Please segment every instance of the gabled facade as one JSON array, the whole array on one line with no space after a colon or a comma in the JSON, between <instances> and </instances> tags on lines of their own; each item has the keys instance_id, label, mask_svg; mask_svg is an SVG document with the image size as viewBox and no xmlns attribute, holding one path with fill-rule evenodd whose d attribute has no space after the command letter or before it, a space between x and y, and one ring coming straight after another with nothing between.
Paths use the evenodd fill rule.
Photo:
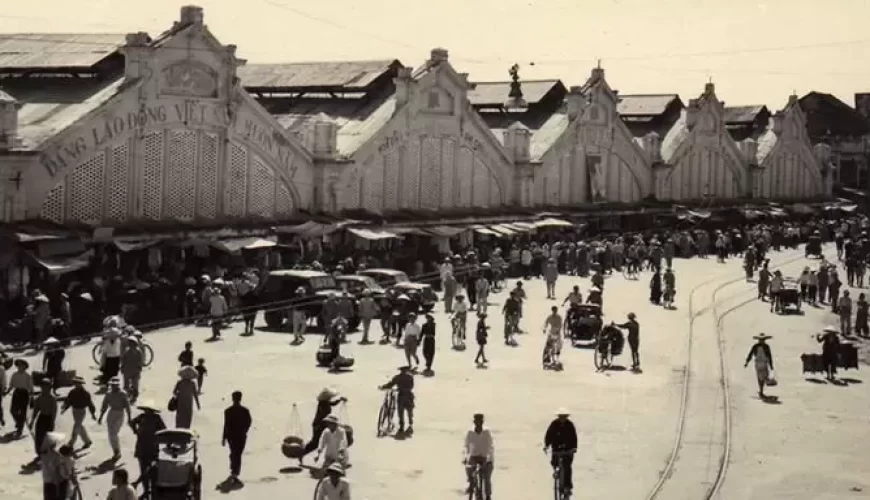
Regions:
<instances>
[{"instance_id":1,"label":"gabled facade","mask_svg":"<svg viewBox=\"0 0 870 500\"><path fill-rule=\"evenodd\" d=\"M806 117L800 107L797 95L792 95L785 108L770 117L768 127L757 141L757 146L746 144L743 148L748 152L755 148L757 152L757 161L753 163L758 167L752 169L753 198L811 198L829 195L832 191L832 177L828 162L821 163L812 149L808 134ZM754 140L748 137L747 142Z\"/></svg>"},{"instance_id":2,"label":"gabled facade","mask_svg":"<svg viewBox=\"0 0 870 500\"><path fill-rule=\"evenodd\" d=\"M36 101L22 101L22 114L30 123L19 124L22 135L35 138L30 147L39 154L24 171L28 219L36 217L59 223L98 226L120 226L131 223L202 222L227 222L254 219L281 219L310 206L313 168L311 155L240 87L235 69L245 63L235 57L235 46L222 46L204 25L201 8L183 7L180 20L166 33L154 41L144 33L129 34L123 47L124 64L116 74L97 75L107 83L91 99L100 101L92 109L82 108L66 122L55 122L56 130L40 130L38 112L48 104Z\"/></svg>"},{"instance_id":3,"label":"gabled facade","mask_svg":"<svg viewBox=\"0 0 870 500\"><path fill-rule=\"evenodd\" d=\"M703 94L697 99L691 100L680 118L663 139L661 152L663 160L667 167L660 177L656 189L656 197L661 200L672 200L697 201L710 198L723 199L749 198L751 192L750 179L746 161L725 127L725 109L717 97L713 83L708 83Z\"/></svg>"},{"instance_id":4,"label":"gabled facade","mask_svg":"<svg viewBox=\"0 0 870 500\"><path fill-rule=\"evenodd\" d=\"M337 201L337 209L362 209L377 213L404 210L459 210L475 208L489 208L515 204L517 197L515 186L515 171L511 158L469 102L467 95L470 86L466 75L457 73L449 63L447 50L434 48L429 59L420 69L401 68L396 76L393 111L389 121L372 137L350 155L350 162L335 169L336 183L341 194Z\"/></svg>"},{"instance_id":5,"label":"gabled facade","mask_svg":"<svg viewBox=\"0 0 870 500\"><path fill-rule=\"evenodd\" d=\"M653 182L652 160L636 141L617 113L618 97L605 80L603 69L595 68L585 86L572 88L566 100L565 115L567 119L565 130L549 150L544 153L534 175L534 198L536 205L555 206L577 205L601 202L637 202L650 195Z\"/></svg>"}]
</instances>

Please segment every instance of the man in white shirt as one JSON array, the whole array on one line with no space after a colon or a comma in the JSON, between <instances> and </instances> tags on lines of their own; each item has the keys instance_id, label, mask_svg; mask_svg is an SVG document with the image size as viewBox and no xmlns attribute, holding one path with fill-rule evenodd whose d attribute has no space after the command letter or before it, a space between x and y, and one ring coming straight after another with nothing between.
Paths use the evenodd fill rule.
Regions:
<instances>
[{"instance_id":1,"label":"man in white shirt","mask_svg":"<svg viewBox=\"0 0 870 500\"><path fill-rule=\"evenodd\" d=\"M458 323L458 334L460 339L465 339L467 321L468 303L464 301L464 295L457 295L455 304L453 306L453 315Z\"/></svg>"},{"instance_id":2,"label":"man in white shirt","mask_svg":"<svg viewBox=\"0 0 870 500\"><path fill-rule=\"evenodd\" d=\"M350 483L344 477L344 472L342 467L338 464L332 464L326 471L327 477L319 483L317 489L316 500L351 500L350 489Z\"/></svg>"},{"instance_id":3,"label":"man in white shirt","mask_svg":"<svg viewBox=\"0 0 870 500\"><path fill-rule=\"evenodd\" d=\"M324 456L323 466L326 468L336 463L343 467L347 462L347 436L345 430L339 425L339 421L335 415L329 415L323 420L327 427L321 435L315 462L319 461L320 455Z\"/></svg>"},{"instance_id":4,"label":"man in white shirt","mask_svg":"<svg viewBox=\"0 0 870 500\"><path fill-rule=\"evenodd\" d=\"M484 428L484 416L481 412L473 416L474 429L468 431L465 438L463 463L465 467L469 485L466 493L472 493L474 486L473 472L476 465L481 465L486 500L491 500L492 487L491 482L493 469L494 449L493 439L489 429Z\"/></svg>"}]
</instances>

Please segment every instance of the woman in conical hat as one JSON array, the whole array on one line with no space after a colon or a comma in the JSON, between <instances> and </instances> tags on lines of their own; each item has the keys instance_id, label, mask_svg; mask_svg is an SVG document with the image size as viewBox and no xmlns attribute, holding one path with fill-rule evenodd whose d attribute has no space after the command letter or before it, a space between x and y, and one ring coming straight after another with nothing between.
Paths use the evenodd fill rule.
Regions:
<instances>
[{"instance_id":1,"label":"woman in conical hat","mask_svg":"<svg viewBox=\"0 0 870 500\"><path fill-rule=\"evenodd\" d=\"M774 369L772 353L770 347L766 342L768 339L773 338L763 333L761 333L753 337L757 342L751 347L749 352L745 361L745 367L754 359L758 385L758 396L763 399L765 397L764 388L767 382L770 378L770 372Z\"/></svg>"}]
</instances>

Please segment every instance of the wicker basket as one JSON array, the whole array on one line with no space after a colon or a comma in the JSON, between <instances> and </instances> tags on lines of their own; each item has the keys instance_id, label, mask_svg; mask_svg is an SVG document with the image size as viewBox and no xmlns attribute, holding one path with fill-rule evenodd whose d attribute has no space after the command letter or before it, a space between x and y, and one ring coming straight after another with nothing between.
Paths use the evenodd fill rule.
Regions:
<instances>
[{"instance_id":1,"label":"wicker basket","mask_svg":"<svg viewBox=\"0 0 870 500\"><path fill-rule=\"evenodd\" d=\"M283 439L283 441L281 449L284 456L290 459L301 459L304 455L305 444L303 439L297 436L288 436Z\"/></svg>"}]
</instances>

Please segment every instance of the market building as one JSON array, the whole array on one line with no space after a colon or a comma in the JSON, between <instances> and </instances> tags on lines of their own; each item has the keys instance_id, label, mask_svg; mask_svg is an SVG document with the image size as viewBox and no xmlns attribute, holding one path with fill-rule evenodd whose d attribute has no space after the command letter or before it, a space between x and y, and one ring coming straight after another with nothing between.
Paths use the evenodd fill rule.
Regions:
<instances>
[{"instance_id":1,"label":"market building","mask_svg":"<svg viewBox=\"0 0 870 500\"><path fill-rule=\"evenodd\" d=\"M415 70L396 60L265 65L248 64L236 56L236 46L221 44L204 24L202 8L187 6L171 29L153 39L145 33L121 35L0 35L0 212L4 221L42 220L68 226L148 233L162 228L239 227L295 221L319 213L385 220L398 213L431 213L443 218L550 207L567 210L589 209L602 203L629 207L638 202L689 203L712 199L741 201L755 198L810 199L830 195L831 176L824 151L814 152L804 115L792 99L782 112L726 109L711 84L685 107L677 95L621 95L610 87L601 68L594 68L585 85L568 88L559 80L521 81L514 67L512 81L475 83L453 66L445 49L437 49Z\"/></svg>"}]
</instances>

